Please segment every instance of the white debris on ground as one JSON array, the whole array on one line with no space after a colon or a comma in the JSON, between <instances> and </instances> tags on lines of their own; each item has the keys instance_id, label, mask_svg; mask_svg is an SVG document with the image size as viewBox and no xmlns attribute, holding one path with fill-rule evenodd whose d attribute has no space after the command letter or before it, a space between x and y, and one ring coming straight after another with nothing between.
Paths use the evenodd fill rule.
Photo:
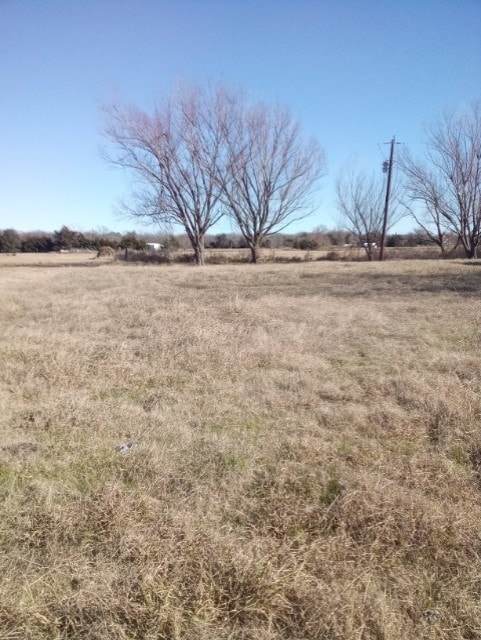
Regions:
<instances>
[{"instance_id":1,"label":"white debris on ground","mask_svg":"<svg viewBox=\"0 0 481 640\"><path fill-rule=\"evenodd\" d=\"M118 452L118 453L123 454L123 455L128 454L134 451L139 447L139 443L130 442L126 442L128 443L123 443L117 446L116 448Z\"/></svg>"}]
</instances>

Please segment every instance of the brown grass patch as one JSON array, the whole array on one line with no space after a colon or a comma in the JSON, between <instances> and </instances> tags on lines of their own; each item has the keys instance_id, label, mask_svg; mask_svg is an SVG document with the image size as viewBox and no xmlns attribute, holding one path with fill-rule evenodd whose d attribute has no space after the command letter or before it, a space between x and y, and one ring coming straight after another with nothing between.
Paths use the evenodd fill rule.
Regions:
<instances>
[{"instance_id":1,"label":"brown grass patch","mask_svg":"<svg viewBox=\"0 0 481 640\"><path fill-rule=\"evenodd\" d=\"M171 267L105 263L94 269L9 266L5 258L1 281L0 334L0 638L87 640L114 639L336 640L475 639L481 635L479 560L481 520L479 497L481 460L480 265L457 262L360 263L310 262L294 265ZM140 445L124 454L117 447L130 441Z\"/></svg>"},{"instance_id":2,"label":"brown grass patch","mask_svg":"<svg viewBox=\"0 0 481 640\"><path fill-rule=\"evenodd\" d=\"M18 253L14 255L10 254L0 253L0 269L8 268L15 267L28 267L31 269L34 267L59 267L82 266L95 266L96 251L77 251L70 253L60 253L56 252L44 253Z\"/></svg>"}]
</instances>

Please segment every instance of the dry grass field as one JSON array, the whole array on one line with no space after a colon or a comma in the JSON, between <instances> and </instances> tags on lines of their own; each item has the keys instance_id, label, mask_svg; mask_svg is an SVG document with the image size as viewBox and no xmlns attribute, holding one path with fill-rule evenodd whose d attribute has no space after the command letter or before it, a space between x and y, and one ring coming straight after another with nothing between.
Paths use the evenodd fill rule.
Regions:
<instances>
[{"instance_id":1,"label":"dry grass field","mask_svg":"<svg viewBox=\"0 0 481 640\"><path fill-rule=\"evenodd\" d=\"M80 266L93 267L100 266L110 259L106 257L98 259L96 251L88 251L76 252L67 253L19 253L15 255L0 253L0 267L15 266L29 267L38 266L63 267ZM366 261L366 253L364 249L356 246L348 247L327 246L317 250L306 250L292 249L284 247L272 249L260 249L262 262L271 263L308 262L321 260ZM206 249L206 264L237 264L250 262L250 251L246 249ZM386 258L390 260L397 259L439 259L439 250L436 246L400 247L386 249ZM172 262L193 263L193 252L181 249L169 254ZM139 260L143 255L147 262L151 254L129 250L129 260ZM124 258L124 250L119 250L118 255L120 259Z\"/></svg>"},{"instance_id":2,"label":"dry grass field","mask_svg":"<svg viewBox=\"0 0 481 640\"><path fill-rule=\"evenodd\" d=\"M90 256L59 256L45 262L10 256L0 260L0 639L5 640L470 640L481 638L481 297L481 263L424 261L373 263L308 262L294 265L149 266L95 261Z\"/></svg>"},{"instance_id":3,"label":"dry grass field","mask_svg":"<svg viewBox=\"0 0 481 640\"><path fill-rule=\"evenodd\" d=\"M101 265L105 260L100 260L96 258L96 252L92 251L85 252L59 253L55 252L45 253L18 253L14 255L10 254L0 253L0 268L13 267L56 267L85 266Z\"/></svg>"}]
</instances>

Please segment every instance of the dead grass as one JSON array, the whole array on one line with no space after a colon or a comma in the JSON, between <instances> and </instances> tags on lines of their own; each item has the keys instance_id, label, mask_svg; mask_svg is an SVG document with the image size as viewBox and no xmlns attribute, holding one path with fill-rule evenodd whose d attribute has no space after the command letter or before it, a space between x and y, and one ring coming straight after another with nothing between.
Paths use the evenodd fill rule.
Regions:
<instances>
[{"instance_id":1,"label":"dead grass","mask_svg":"<svg viewBox=\"0 0 481 640\"><path fill-rule=\"evenodd\" d=\"M481 637L479 554L481 550L481 457L480 264L459 262L311 263L284 265L187 267L110 264L87 270L85 261L67 270L34 265L19 269L3 260L0 283L0 498L0 639L12 639L353 640L467 640ZM140 446L123 456L116 447L127 441Z\"/></svg>"},{"instance_id":2,"label":"dead grass","mask_svg":"<svg viewBox=\"0 0 481 640\"><path fill-rule=\"evenodd\" d=\"M93 251L84 251L86 252L60 253L56 252L44 253L24 253L10 254L0 253L0 269L12 267L55 267L78 266L93 266L96 264L102 264L101 260L96 259L97 252Z\"/></svg>"}]
</instances>

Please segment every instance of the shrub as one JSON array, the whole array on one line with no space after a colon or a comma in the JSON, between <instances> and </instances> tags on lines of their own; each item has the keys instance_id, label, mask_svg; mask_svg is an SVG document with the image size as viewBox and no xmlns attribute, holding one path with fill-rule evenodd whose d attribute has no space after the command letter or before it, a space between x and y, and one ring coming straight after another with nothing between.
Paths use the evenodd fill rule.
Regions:
<instances>
[{"instance_id":1,"label":"shrub","mask_svg":"<svg viewBox=\"0 0 481 640\"><path fill-rule=\"evenodd\" d=\"M15 253L20 250L21 246L21 242L18 234L15 230L11 229L7 229L0 233L0 252L5 253Z\"/></svg>"}]
</instances>

